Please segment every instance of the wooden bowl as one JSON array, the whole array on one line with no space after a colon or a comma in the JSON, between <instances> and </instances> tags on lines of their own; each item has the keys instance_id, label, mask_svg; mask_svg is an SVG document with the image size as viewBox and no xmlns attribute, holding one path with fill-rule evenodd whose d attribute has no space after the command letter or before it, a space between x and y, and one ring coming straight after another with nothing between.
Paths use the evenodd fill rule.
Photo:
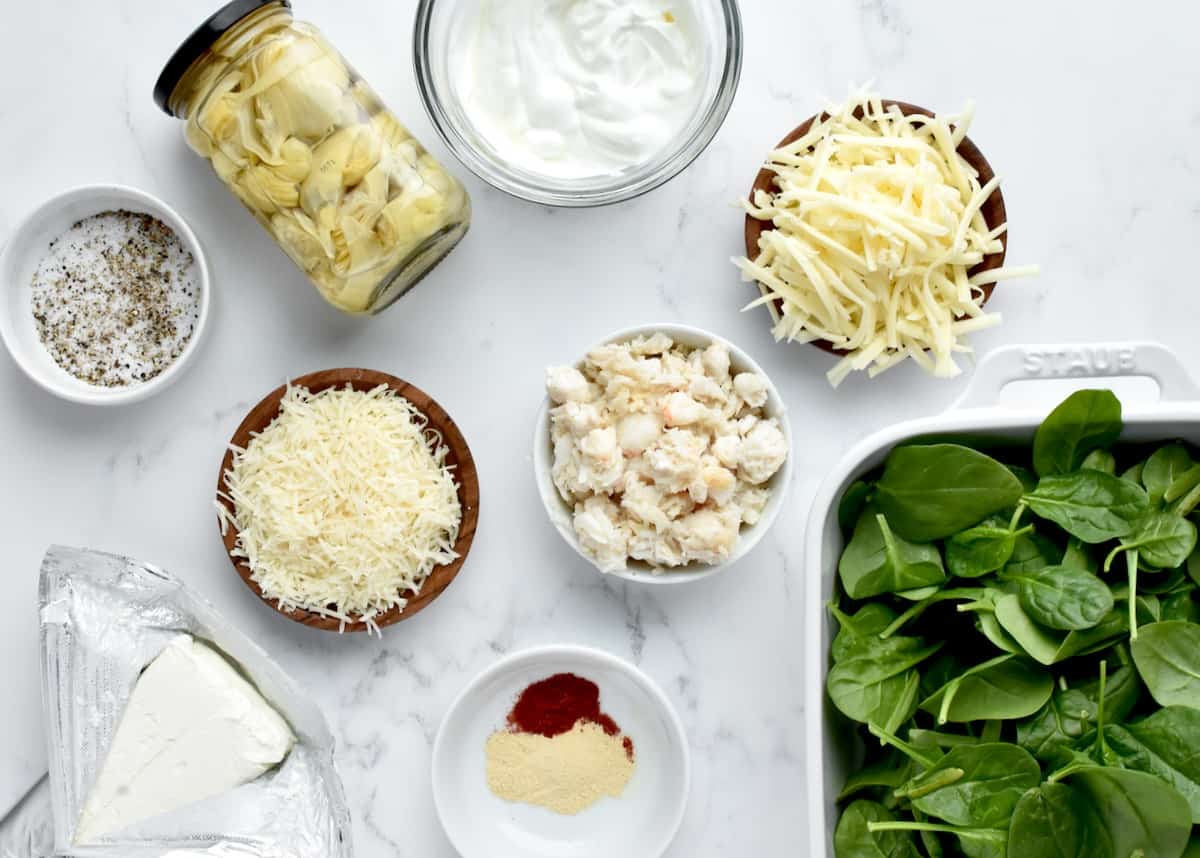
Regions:
<instances>
[{"instance_id":1,"label":"wooden bowl","mask_svg":"<svg viewBox=\"0 0 1200 858\"><path fill-rule=\"evenodd\" d=\"M964 138L956 150L968 164L977 171L980 184L984 185L994 177L994 172L982 153L969 138ZM994 228L1008 221L1001 191L998 186L981 206L981 213L989 227ZM747 258L755 259L759 252L759 239L762 233L774 229L773 223L761 221L747 214L745 224L745 242ZM1008 235L1007 230L1000 238L1002 246L1001 251L985 256L981 262L969 270L970 275L999 268L1003 265L1006 255ZM776 149L790 144L807 134L818 117L826 118L829 114L823 113L810 118L795 129L776 145ZM758 173L750 194L751 202L758 190L772 191L775 174L765 167ZM897 106L904 115L936 116L931 110L911 104L892 100L882 100L884 107ZM845 351L824 340L815 340L811 343L824 351L842 355ZM996 284L981 285L983 304L990 298ZM782 302L775 298L771 314L777 318L782 314Z\"/></svg>"},{"instance_id":2,"label":"wooden bowl","mask_svg":"<svg viewBox=\"0 0 1200 858\"><path fill-rule=\"evenodd\" d=\"M374 625L381 627L393 624L410 617L422 610L441 594L456 577L468 554L477 528L480 497L477 470L467 443L453 420L429 395L403 380L381 372L366 369L342 368L313 373L291 380L291 386L308 388L314 394L330 387L350 387L364 393L384 383L428 418L429 425L439 431L448 450L446 461L453 469L459 486L458 495L462 510L462 520L454 549L458 556L452 563L434 568L418 593L410 593L404 608L395 607L374 618ZM245 448L254 433L261 431L278 416L280 403L287 389L285 384L271 392L251 410L234 433L224 455L219 472L217 501L233 514L234 504L224 496L226 492L225 475L232 466L233 446ZM245 583L262 601L293 621L321 630L359 632L369 630L366 622L347 623L343 628L338 620L305 610L280 610L277 601L266 596L251 576L251 571L245 560L232 554L239 533L231 523L222 538L236 571Z\"/></svg>"}]
</instances>

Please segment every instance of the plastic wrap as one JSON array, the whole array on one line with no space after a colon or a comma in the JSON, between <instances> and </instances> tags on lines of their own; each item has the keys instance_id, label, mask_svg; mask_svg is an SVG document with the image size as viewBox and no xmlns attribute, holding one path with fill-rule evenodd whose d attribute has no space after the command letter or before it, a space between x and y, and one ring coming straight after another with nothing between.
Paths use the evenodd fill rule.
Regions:
<instances>
[{"instance_id":1,"label":"plastic wrap","mask_svg":"<svg viewBox=\"0 0 1200 858\"><path fill-rule=\"evenodd\" d=\"M263 651L221 618L214 609L161 569L122 557L84 550L53 546L44 557L40 591L43 685L50 767L48 792L53 814L52 855L136 858L184 858L201 854L226 858L351 858L349 815L340 780L333 766L333 738L319 710ZM298 742L279 766L250 783L219 796L144 821L97 845L73 846L73 830L140 672L173 638L187 633L229 656L290 725ZM37 807L30 807L24 825L36 832ZM24 803L37 804L37 789Z\"/></svg>"}]
</instances>

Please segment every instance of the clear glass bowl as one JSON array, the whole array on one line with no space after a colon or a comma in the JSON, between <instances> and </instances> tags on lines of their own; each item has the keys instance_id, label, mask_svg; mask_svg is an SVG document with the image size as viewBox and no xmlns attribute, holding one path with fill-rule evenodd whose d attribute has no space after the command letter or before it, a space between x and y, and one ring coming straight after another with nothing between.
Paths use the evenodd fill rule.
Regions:
<instances>
[{"instance_id":1,"label":"clear glass bowl","mask_svg":"<svg viewBox=\"0 0 1200 858\"><path fill-rule=\"evenodd\" d=\"M654 189L677 175L702 153L723 123L737 90L742 61L742 26L737 0L692 0L707 44L702 97L695 112L676 138L650 161L614 173L581 179L564 179L543 175L508 164L476 129L457 96L449 63L462 27L481 0L419 0L414 37L414 61L418 86L428 114L442 138L464 165L494 187L525 200L546 205L566 207L591 207L624 201Z\"/></svg>"}]
</instances>

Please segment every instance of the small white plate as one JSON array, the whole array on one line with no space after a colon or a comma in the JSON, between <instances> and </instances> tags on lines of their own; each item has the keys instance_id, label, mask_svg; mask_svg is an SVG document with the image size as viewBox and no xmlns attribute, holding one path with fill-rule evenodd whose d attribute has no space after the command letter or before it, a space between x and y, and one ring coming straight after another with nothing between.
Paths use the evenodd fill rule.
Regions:
<instances>
[{"instance_id":1,"label":"small white plate","mask_svg":"<svg viewBox=\"0 0 1200 858\"><path fill-rule=\"evenodd\" d=\"M528 650L503 658L472 681L451 706L440 727L433 749L433 791L438 814L451 842L464 858L657 858L667 849L682 820L690 785L690 760L686 736L676 713L662 691L640 670L611 654L583 647L559 645ZM574 673L599 685L601 707L634 742L636 769L621 798L606 798L579 814L567 817L539 807L506 802L492 794L487 785L485 743L492 733L505 727L506 719L519 695L531 684L561 672Z\"/></svg>"},{"instance_id":2,"label":"small white plate","mask_svg":"<svg viewBox=\"0 0 1200 858\"><path fill-rule=\"evenodd\" d=\"M17 365L38 385L63 399L91 405L116 405L142 400L172 383L193 357L202 339L208 318L211 289L207 264L199 241L182 217L164 202L137 189L119 185L94 185L74 188L48 200L28 215L10 236L0 258L0 336ZM194 332L177 359L152 379L122 387L106 388L84 382L58 366L40 340L31 312L33 275L52 242L80 220L105 211L123 209L151 215L170 227L193 257L200 300Z\"/></svg>"}]
</instances>

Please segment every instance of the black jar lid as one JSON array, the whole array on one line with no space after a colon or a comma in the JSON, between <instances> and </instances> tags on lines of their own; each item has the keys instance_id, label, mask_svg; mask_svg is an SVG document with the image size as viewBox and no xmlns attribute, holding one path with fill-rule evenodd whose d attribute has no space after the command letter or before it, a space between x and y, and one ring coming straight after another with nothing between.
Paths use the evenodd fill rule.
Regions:
<instances>
[{"instance_id":1,"label":"black jar lid","mask_svg":"<svg viewBox=\"0 0 1200 858\"><path fill-rule=\"evenodd\" d=\"M290 0L231 0L206 20L184 41L167 62L154 85L153 97L156 104L169 115L173 115L169 105L171 95L179 81L195 61L222 35L247 16L270 3L278 3L284 8L291 8Z\"/></svg>"}]
</instances>

